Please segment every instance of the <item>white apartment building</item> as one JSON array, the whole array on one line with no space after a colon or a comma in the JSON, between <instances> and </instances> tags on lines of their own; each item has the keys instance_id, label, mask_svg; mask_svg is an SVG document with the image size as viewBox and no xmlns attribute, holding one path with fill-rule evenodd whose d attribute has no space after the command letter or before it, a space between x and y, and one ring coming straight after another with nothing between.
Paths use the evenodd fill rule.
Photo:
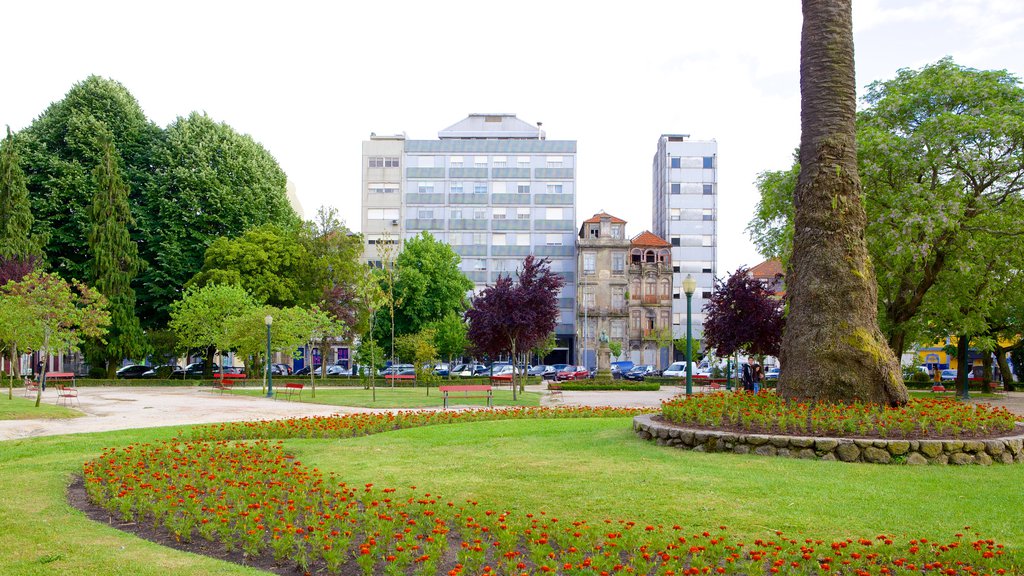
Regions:
<instances>
[{"instance_id":1,"label":"white apartment building","mask_svg":"<svg viewBox=\"0 0 1024 576\"><path fill-rule=\"evenodd\" d=\"M653 232L671 243L673 282L673 308L672 324L675 337L686 337L686 297L682 290L682 281L689 273L697 280L697 287L692 299L693 337L702 337L704 320L703 307L711 295L717 271L717 171L718 167L717 142L713 140L691 140L687 134L663 134L659 139L653 162Z\"/></svg>"},{"instance_id":2,"label":"white apartment building","mask_svg":"<svg viewBox=\"0 0 1024 576\"><path fill-rule=\"evenodd\" d=\"M462 269L479 290L502 274L514 273L528 254L551 259L551 269L565 277L566 285L559 297L558 348L555 358L574 363L575 333L576 264L575 251L576 141L547 139L542 129L519 119L513 114L473 114L438 133L438 140L409 140L405 135L373 136L362 145L362 229L365 239L364 260L379 265L379 242L398 242L426 231L452 246L462 259Z\"/></svg>"}]
</instances>

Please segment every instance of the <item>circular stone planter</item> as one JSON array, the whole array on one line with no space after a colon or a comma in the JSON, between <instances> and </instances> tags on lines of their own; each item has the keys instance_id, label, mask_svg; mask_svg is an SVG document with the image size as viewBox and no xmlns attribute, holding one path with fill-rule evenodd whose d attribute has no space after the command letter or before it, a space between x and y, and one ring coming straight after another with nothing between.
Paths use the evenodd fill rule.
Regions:
<instances>
[{"instance_id":1,"label":"circular stone planter","mask_svg":"<svg viewBox=\"0 0 1024 576\"><path fill-rule=\"evenodd\" d=\"M655 413L634 417L633 426L635 432L642 440L653 440L659 445L701 452L722 452L850 462L921 465L926 464L951 465L1004 463L1008 464L1024 462L1024 435L982 440L950 440L856 439L757 434L689 429L654 419Z\"/></svg>"}]
</instances>

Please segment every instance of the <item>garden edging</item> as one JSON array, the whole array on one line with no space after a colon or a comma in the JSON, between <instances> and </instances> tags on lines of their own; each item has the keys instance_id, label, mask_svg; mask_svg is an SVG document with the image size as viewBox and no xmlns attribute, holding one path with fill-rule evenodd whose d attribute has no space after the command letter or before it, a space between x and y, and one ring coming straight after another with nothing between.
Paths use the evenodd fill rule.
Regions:
<instances>
[{"instance_id":1,"label":"garden edging","mask_svg":"<svg viewBox=\"0 0 1024 576\"><path fill-rule=\"evenodd\" d=\"M982 440L947 440L857 439L753 434L684 428L654 419L655 414L634 416L633 429L642 440L654 440L658 445L702 452L723 452L837 461L921 465L925 464L952 465L1006 463L1024 463L1024 435Z\"/></svg>"}]
</instances>

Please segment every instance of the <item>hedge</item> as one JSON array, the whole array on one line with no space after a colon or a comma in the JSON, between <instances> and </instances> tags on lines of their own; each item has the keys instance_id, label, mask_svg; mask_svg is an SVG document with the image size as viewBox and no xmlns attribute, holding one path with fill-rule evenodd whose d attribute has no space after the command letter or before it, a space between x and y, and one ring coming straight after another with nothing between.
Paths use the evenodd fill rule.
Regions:
<instances>
[{"instance_id":1,"label":"hedge","mask_svg":"<svg viewBox=\"0 0 1024 576\"><path fill-rule=\"evenodd\" d=\"M594 379L590 380L564 381L557 384L562 390L573 391L659 391L661 386L658 382L645 381L611 380Z\"/></svg>"}]
</instances>

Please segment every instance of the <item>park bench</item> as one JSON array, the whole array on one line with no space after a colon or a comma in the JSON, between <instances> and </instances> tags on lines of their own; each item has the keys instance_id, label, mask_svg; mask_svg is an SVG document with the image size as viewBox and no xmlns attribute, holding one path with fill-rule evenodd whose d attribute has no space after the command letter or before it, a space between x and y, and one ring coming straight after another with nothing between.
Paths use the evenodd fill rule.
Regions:
<instances>
[{"instance_id":1,"label":"park bench","mask_svg":"<svg viewBox=\"0 0 1024 576\"><path fill-rule=\"evenodd\" d=\"M233 389L237 382L246 378L246 374L236 373L213 373L214 378L213 389L221 392L221 393L229 391Z\"/></svg>"},{"instance_id":2,"label":"park bench","mask_svg":"<svg viewBox=\"0 0 1024 576\"><path fill-rule=\"evenodd\" d=\"M549 397L553 402L556 398L560 401L564 401L563 394L562 386L559 384L555 384L549 383L548 385Z\"/></svg>"},{"instance_id":3,"label":"park bench","mask_svg":"<svg viewBox=\"0 0 1024 576\"><path fill-rule=\"evenodd\" d=\"M449 394L455 392L462 392L462 394L457 396L459 398L486 398L488 408L492 403L492 386L488 385L445 385L438 388L443 394L443 405L444 409L448 409ZM480 394L470 394L475 392Z\"/></svg>"},{"instance_id":4,"label":"park bench","mask_svg":"<svg viewBox=\"0 0 1024 576\"><path fill-rule=\"evenodd\" d=\"M297 382L286 382L283 387L276 387L274 394L276 400L281 395L289 397L298 397L301 401L301 394L304 388L304 384Z\"/></svg>"},{"instance_id":5,"label":"park bench","mask_svg":"<svg viewBox=\"0 0 1024 576\"><path fill-rule=\"evenodd\" d=\"M384 377L385 383L389 382L393 385L396 380L402 380L400 381L411 380L415 380L415 374L386 374Z\"/></svg>"},{"instance_id":6,"label":"park bench","mask_svg":"<svg viewBox=\"0 0 1024 576\"><path fill-rule=\"evenodd\" d=\"M45 374L46 382L55 386L57 390L57 404L62 404L69 405L76 402L80 407L80 401L78 397L78 390L76 386L76 381L74 373L64 372L54 372Z\"/></svg>"},{"instance_id":7,"label":"park bench","mask_svg":"<svg viewBox=\"0 0 1024 576\"><path fill-rule=\"evenodd\" d=\"M931 391L934 392L945 392L946 390L945 386L944 386L940 384L936 384L932 386Z\"/></svg>"}]
</instances>

